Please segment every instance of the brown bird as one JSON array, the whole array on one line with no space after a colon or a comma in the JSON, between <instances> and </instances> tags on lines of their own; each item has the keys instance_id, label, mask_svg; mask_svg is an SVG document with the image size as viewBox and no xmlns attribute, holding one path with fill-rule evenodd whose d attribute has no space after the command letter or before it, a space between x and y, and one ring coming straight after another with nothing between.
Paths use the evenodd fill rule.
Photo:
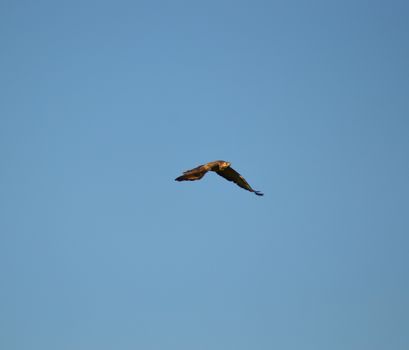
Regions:
<instances>
[{"instance_id":1,"label":"brown bird","mask_svg":"<svg viewBox=\"0 0 409 350\"><path fill-rule=\"evenodd\" d=\"M175 179L175 181L192 181L199 180L209 171L213 171L224 178L235 183L242 188L249 191L254 193L259 196L263 196L264 194L251 188L251 187L243 177L236 171L230 167L231 164L232 163L220 160L218 161L214 161L183 172L183 174Z\"/></svg>"}]
</instances>

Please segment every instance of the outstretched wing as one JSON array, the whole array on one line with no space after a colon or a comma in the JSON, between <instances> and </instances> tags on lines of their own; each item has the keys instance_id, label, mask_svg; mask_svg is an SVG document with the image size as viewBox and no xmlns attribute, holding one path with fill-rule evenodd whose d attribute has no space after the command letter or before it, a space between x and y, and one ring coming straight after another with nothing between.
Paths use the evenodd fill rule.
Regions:
<instances>
[{"instance_id":1,"label":"outstretched wing","mask_svg":"<svg viewBox=\"0 0 409 350\"><path fill-rule=\"evenodd\" d=\"M235 183L242 188L254 193L259 196L263 196L263 193L262 193L251 188L251 187L244 178L245 177L241 176L237 171L230 167L228 167L221 171L216 171L216 173L229 181L231 181Z\"/></svg>"},{"instance_id":2,"label":"outstretched wing","mask_svg":"<svg viewBox=\"0 0 409 350\"><path fill-rule=\"evenodd\" d=\"M180 176L175 179L175 181L193 181L201 179L206 173L208 170L207 166L205 165L201 165L193 169L183 172L183 175Z\"/></svg>"}]
</instances>

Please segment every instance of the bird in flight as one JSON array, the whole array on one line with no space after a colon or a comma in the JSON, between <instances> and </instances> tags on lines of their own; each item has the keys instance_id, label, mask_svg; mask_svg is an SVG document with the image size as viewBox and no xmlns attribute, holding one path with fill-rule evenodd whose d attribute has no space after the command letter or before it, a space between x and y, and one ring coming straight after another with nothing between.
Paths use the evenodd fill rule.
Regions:
<instances>
[{"instance_id":1,"label":"bird in flight","mask_svg":"<svg viewBox=\"0 0 409 350\"><path fill-rule=\"evenodd\" d=\"M176 178L175 181L192 181L199 180L209 171L213 171L224 178L235 183L242 188L249 191L254 193L259 196L265 195L259 191L254 190L241 175L230 166L232 163L220 160L218 161L214 161L194 168L190 170L184 171L182 175Z\"/></svg>"}]
</instances>

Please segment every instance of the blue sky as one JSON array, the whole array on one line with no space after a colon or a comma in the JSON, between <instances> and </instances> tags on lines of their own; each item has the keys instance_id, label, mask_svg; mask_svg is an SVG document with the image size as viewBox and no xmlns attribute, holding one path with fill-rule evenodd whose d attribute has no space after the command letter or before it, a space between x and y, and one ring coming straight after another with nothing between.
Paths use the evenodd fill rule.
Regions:
<instances>
[{"instance_id":1,"label":"blue sky","mask_svg":"<svg viewBox=\"0 0 409 350\"><path fill-rule=\"evenodd\" d=\"M88 349L190 349L280 349L284 350L407 349L409 345L409 279L408 275L409 189L409 74L408 9L406 1L81 1L3 1L0 5L1 52L0 59L0 153L1 159L0 194L0 344L2 349ZM194 184L173 181L182 171L215 159L226 159L265 197L258 197L211 173Z\"/></svg>"}]
</instances>

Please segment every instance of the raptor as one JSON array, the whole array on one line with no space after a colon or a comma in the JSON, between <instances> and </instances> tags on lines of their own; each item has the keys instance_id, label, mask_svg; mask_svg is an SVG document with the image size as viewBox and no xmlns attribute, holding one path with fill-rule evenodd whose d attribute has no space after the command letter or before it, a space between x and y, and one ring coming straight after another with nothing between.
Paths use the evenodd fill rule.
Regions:
<instances>
[{"instance_id":1,"label":"raptor","mask_svg":"<svg viewBox=\"0 0 409 350\"><path fill-rule=\"evenodd\" d=\"M226 161L219 160L200 165L190 170L184 171L182 175L176 178L175 181L193 181L200 180L209 171L215 172L222 177L229 181L232 181L240 187L246 190L254 193L259 196L265 195L259 191L254 190L248 183L244 178L244 177L231 167L231 163Z\"/></svg>"}]
</instances>

